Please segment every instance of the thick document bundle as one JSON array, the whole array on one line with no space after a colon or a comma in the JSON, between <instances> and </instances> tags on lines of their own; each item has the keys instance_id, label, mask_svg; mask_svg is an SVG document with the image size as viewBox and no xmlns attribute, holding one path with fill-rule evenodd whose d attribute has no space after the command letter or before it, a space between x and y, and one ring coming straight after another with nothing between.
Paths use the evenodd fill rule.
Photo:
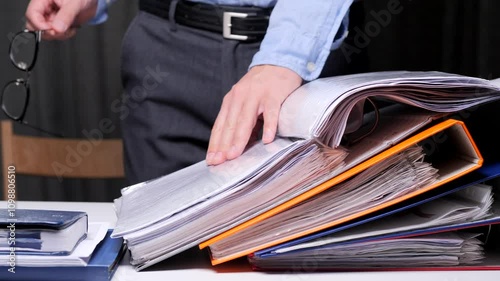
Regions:
<instances>
[{"instance_id":1,"label":"thick document bundle","mask_svg":"<svg viewBox=\"0 0 500 281\"><path fill-rule=\"evenodd\" d=\"M487 248L489 242L496 239L490 233L492 224L500 224L500 201L494 202L494 193L498 188L483 184L473 184L468 187L410 209L339 232L314 239L307 238L295 243L284 244L271 250L263 251L250 255L249 260L257 270L280 270L301 268L306 271L308 266L320 270L372 270L404 268L442 268L453 267L458 270L473 267L479 269L500 269L500 253Z\"/></svg>"},{"instance_id":2,"label":"thick document bundle","mask_svg":"<svg viewBox=\"0 0 500 281\"><path fill-rule=\"evenodd\" d=\"M490 211L487 217L483 219L474 218L466 222L447 223L440 220L450 215L461 215L454 212L453 205L450 209L437 204L442 201L442 197L461 192L470 187L485 186L484 182L500 177L500 162L484 165L479 169L468 174L439 188L398 204L391 208L383 210L357 220L350 221L339 226L335 227L309 235L260 251L255 252L255 255L264 257L306 248L320 246L324 243L330 243L368 239L393 237L402 233L408 232L414 235L440 231L463 229L471 227L484 226L500 221L499 200L492 203ZM442 216L430 216L426 218L418 217L411 221L412 213L407 210L413 208L417 209L421 204L429 204L427 208L435 206L441 212ZM459 209L484 210L484 207L473 202L469 206ZM410 221L405 221L400 224L394 221L399 217L410 218ZM376 230L376 225L383 226ZM469 189L467 193L475 190Z\"/></svg>"},{"instance_id":3,"label":"thick document bundle","mask_svg":"<svg viewBox=\"0 0 500 281\"><path fill-rule=\"evenodd\" d=\"M320 193L313 188L309 194L303 194L303 198L296 198L302 202L271 217L266 213L249 221L244 225L233 229L208 241L200 246L210 246L213 264L217 264L250 254L254 252L332 227L380 210L431 190L480 167L482 159L463 122L449 119L434 126L400 143L346 172L351 174L364 168L364 171L342 182L343 174L333 178L316 188L320 190L327 186L327 190ZM415 162L410 156L412 145L421 148L439 134L445 135L447 140L434 143L435 149L426 156L423 149L419 158L427 161ZM405 162L410 165L401 167Z\"/></svg>"},{"instance_id":4,"label":"thick document bundle","mask_svg":"<svg viewBox=\"0 0 500 281\"><path fill-rule=\"evenodd\" d=\"M500 224L500 201L498 187L492 188L484 184L500 177L500 163L498 159L493 158L479 169L468 174L439 188L403 202L391 208L382 210L372 215L337 226L250 254L249 259L255 270L266 270L276 271L291 270L295 272L317 270L339 271L356 270L500 270L500 248L494 244L497 240L493 228L500 230L498 226L491 226ZM467 231L474 232L478 231L486 233L479 238L485 242L483 258L479 262L472 264L444 265L434 261L426 266L419 266L412 263L408 266L380 265L368 267L363 264L353 263L349 265L338 266L324 262L322 267L310 268L317 264L316 259L328 259L327 255L317 252L312 259L308 254L319 249L337 245L353 244L364 242L403 238L455 231ZM461 197L469 197L473 200L456 200ZM486 216L475 216L480 213L484 214L484 210L488 210ZM407 252L412 253L412 247L406 247ZM441 202L448 202L448 207L442 206ZM472 215L463 216L462 212ZM491 198L491 192L496 195Z\"/></svg>"},{"instance_id":5,"label":"thick document bundle","mask_svg":"<svg viewBox=\"0 0 500 281\"><path fill-rule=\"evenodd\" d=\"M407 182L405 186L390 185L402 190L376 190L380 203L360 212L342 210L344 217L320 222L309 230L233 252L214 259L214 264L237 257L258 249L322 229L321 224L330 226L401 202L466 174L481 166L482 158L462 123L454 120L445 121L427 130L425 134L417 134L448 114L500 99L500 87L491 81L438 72L383 72L359 74L320 79L298 88L283 104L280 115L277 139L272 144L252 143L241 157L211 168L203 161L169 175L122 189L122 196L115 201L118 219L112 237L124 237L131 252L131 262L140 270L199 244L203 247L210 246L211 250L236 235L297 205L305 204L315 196L339 184L350 182L354 176L359 176L359 183L350 183L353 191L358 185L369 185L371 180L382 172L405 173L424 176ZM448 144L440 146L440 153L429 153L428 149L435 148L442 140ZM370 200L367 193L363 200ZM400 161L401 156L409 159Z\"/></svg>"},{"instance_id":6,"label":"thick document bundle","mask_svg":"<svg viewBox=\"0 0 500 281\"><path fill-rule=\"evenodd\" d=\"M441 233L410 237L403 237L395 239L388 239L362 242L351 244L325 246L314 250L304 251L265 258L250 257L250 261L256 270L287 270L301 267L301 270L352 270L369 269L378 270L382 269L391 270L397 269L434 268L441 268L457 266L473 266L479 264L485 259L483 246L484 242L480 240L481 233L474 232L470 233L447 232Z\"/></svg>"}]
</instances>

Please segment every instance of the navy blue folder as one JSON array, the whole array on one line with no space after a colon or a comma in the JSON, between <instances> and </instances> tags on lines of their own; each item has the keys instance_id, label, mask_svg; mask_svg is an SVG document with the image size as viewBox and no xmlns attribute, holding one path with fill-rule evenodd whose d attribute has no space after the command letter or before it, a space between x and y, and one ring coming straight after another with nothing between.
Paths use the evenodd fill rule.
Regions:
<instances>
[{"instance_id":1,"label":"navy blue folder","mask_svg":"<svg viewBox=\"0 0 500 281\"><path fill-rule=\"evenodd\" d=\"M0 267L0 280L25 281L109 281L115 272L126 250L126 248L122 238L115 239L110 237L112 230L108 230L106 235L102 242L98 245L91 258L87 266L57 267L15 267L15 274L8 271L9 267Z\"/></svg>"}]
</instances>

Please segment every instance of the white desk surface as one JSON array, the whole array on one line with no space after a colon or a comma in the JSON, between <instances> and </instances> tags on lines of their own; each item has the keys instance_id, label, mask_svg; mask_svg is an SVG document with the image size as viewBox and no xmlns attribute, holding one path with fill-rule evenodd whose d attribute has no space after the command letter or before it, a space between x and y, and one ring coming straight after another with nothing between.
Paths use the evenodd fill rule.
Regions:
<instances>
[{"instance_id":1,"label":"white desk surface","mask_svg":"<svg viewBox=\"0 0 500 281\"><path fill-rule=\"evenodd\" d=\"M178 280L182 281L193 280L209 281L213 280L258 281L272 280L287 281L313 281L322 280L341 281L345 280L352 281L449 281L500 281L500 271L439 271L433 272L429 271L419 272L366 272L324 273L274 273L252 272L249 268L244 259L235 262L213 267L210 263L207 253L194 249L166 260L143 271L138 272L129 264L128 255L125 256L111 281L151 281ZM38 208L64 210L82 210L88 213L90 221L106 221L114 225L116 221L112 203L51 202L18 202L17 208L24 208L33 209ZM3 205L7 206L4 200Z\"/></svg>"}]
</instances>

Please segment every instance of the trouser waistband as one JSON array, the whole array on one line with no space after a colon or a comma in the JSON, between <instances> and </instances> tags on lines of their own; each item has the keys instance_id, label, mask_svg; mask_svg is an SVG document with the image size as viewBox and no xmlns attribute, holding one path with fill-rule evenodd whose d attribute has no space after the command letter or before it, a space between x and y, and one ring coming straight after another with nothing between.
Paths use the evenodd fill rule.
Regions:
<instances>
[{"instance_id":1,"label":"trouser waistband","mask_svg":"<svg viewBox=\"0 0 500 281\"><path fill-rule=\"evenodd\" d=\"M176 3L174 13L169 12L173 0L139 0L139 9L168 20L173 13L176 23L194 28L220 33L224 38L236 40L249 41L261 40L264 36L267 29L272 8L264 8L249 6L234 6L214 5L181 0Z\"/></svg>"}]
</instances>

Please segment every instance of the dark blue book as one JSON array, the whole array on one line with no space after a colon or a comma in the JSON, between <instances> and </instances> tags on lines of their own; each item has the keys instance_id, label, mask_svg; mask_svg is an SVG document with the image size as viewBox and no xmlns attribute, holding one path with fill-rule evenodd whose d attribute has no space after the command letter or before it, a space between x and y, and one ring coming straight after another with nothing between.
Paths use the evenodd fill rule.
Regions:
<instances>
[{"instance_id":1,"label":"dark blue book","mask_svg":"<svg viewBox=\"0 0 500 281\"><path fill-rule=\"evenodd\" d=\"M88 230L88 217L86 212L77 211L44 210L34 209L0 209L0 254L8 254L11 247L16 247L16 253L20 255L25 254L58 255L67 255L71 253L81 241L86 238Z\"/></svg>"},{"instance_id":2,"label":"dark blue book","mask_svg":"<svg viewBox=\"0 0 500 281\"><path fill-rule=\"evenodd\" d=\"M15 273L11 273L8 267L0 267L0 280L25 281L110 281L126 251L126 247L122 238L111 238L109 234L113 231L109 230L104 238L94 251L87 266L57 267L15 267Z\"/></svg>"},{"instance_id":3,"label":"dark blue book","mask_svg":"<svg viewBox=\"0 0 500 281\"><path fill-rule=\"evenodd\" d=\"M17 230L22 229L58 230L66 228L81 219L87 216L86 212L78 211L45 210L41 209L17 209L13 210L7 209L0 209L0 227L3 229L14 223Z\"/></svg>"}]
</instances>

